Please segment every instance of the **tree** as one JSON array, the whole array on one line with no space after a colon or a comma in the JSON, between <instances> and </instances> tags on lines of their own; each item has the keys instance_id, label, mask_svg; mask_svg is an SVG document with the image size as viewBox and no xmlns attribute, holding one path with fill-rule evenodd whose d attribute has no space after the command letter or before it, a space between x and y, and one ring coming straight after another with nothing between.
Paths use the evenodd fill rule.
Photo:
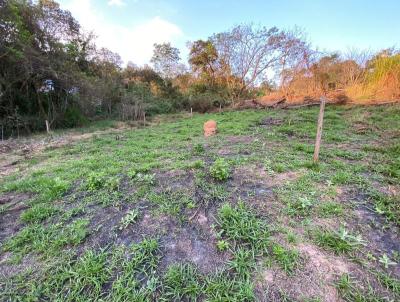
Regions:
<instances>
[{"instance_id":1,"label":"tree","mask_svg":"<svg viewBox=\"0 0 400 302\"><path fill-rule=\"evenodd\" d=\"M288 60L292 55L297 46L303 43L300 37L293 32L289 35L287 32L278 30L276 27L269 28L263 27L256 27L252 25L239 25L229 31L213 35L211 39L217 50L219 58L219 65L227 80L228 86L240 86L235 91L233 98L239 98L249 89L264 81L268 78L268 74L281 65L283 60Z\"/></svg>"},{"instance_id":2,"label":"tree","mask_svg":"<svg viewBox=\"0 0 400 302\"><path fill-rule=\"evenodd\" d=\"M162 75L166 79L171 79L176 76L179 72L180 51L176 47L172 47L170 43L165 43L159 44L155 43L154 48L153 55L150 62L154 64L154 69Z\"/></svg>"},{"instance_id":3,"label":"tree","mask_svg":"<svg viewBox=\"0 0 400 302\"><path fill-rule=\"evenodd\" d=\"M215 80L216 72L218 68L217 64L218 62L218 55L217 50L211 40L203 41L205 40L198 40L190 44L189 64L191 65L193 72L198 73L208 81L211 86L214 85Z\"/></svg>"}]
</instances>

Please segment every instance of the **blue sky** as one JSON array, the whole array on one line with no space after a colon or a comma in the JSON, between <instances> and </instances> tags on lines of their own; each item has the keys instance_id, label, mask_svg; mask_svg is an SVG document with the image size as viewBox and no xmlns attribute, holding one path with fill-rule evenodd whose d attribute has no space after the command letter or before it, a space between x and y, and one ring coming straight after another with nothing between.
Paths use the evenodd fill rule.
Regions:
<instances>
[{"instance_id":1,"label":"blue sky","mask_svg":"<svg viewBox=\"0 0 400 302\"><path fill-rule=\"evenodd\" d=\"M186 42L208 37L214 33L226 30L238 24L251 22L269 27L290 28L297 26L304 30L312 44L322 50L333 51L340 50L344 51L349 48L368 49L374 50L395 46L400 47L400 0L338 0L334 1L314 0L261 0L251 1L205 0L201 1L165 0L60 0L62 7L69 9L82 25L89 30L94 30L98 37L99 44L120 53L125 62L130 61L140 65L148 62L151 56L152 44L168 41L181 49L183 60L187 57Z\"/></svg>"}]
</instances>

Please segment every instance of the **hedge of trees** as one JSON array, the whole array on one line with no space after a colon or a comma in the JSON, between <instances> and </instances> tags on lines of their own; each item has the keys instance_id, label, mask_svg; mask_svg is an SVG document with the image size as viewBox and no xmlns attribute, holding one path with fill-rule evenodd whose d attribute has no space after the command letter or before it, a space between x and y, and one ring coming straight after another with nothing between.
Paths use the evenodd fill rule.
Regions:
<instances>
[{"instance_id":1,"label":"hedge of trees","mask_svg":"<svg viewBox=\"0 0 400 302\"><path fill-rule=\"evenodd\" d=\"M313 49L302 31L298 29L286 30L243 24L221 33L216 33L207 39L188 42L190 52L188 61L185 65L181 59L179 50L169 43L155 44L151 65L137 66L131 62L124 67L119 55L107 49L96 47L94 35L84 31L68 10L63 10L54 0L25 1L15 0L0 0L0 122L5 137L45 129L45 120L51 128L80 126L88 119L97 118L141 119L145 111L147 115L192 108L196 111L204 112L215 107L231 105L240 100L268 95L273 98L283 98L290 99L314 97L334 91L342 91L351 98L400 98L400 54L394 49L385 50L377 54L352 50L346 54L326 54Z\"/></svg>"}]
</instances>

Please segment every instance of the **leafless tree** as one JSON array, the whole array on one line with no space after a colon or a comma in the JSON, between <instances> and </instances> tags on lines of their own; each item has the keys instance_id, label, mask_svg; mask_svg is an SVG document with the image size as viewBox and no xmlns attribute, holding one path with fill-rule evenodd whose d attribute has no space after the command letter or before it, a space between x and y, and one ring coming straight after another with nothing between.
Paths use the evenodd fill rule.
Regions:
<instances>
[{"instance_id":1,"label":"leafless tree","mask_svg":"<svg viewBox=\"0 0 400 302\"><path fill-rule=\"evenodd\" d=\"M235 81L240 86L235 97L240 97L247 88L252 87L266 80L269 73L285 64L297 55L297 48L306 44L296 31L281 31L275 27L269 28L250 25L240 25L235 27L230 31L216 34L211 38L218 52L221 69L226 73L230 73Z\"/></svg>"}]
</instances>

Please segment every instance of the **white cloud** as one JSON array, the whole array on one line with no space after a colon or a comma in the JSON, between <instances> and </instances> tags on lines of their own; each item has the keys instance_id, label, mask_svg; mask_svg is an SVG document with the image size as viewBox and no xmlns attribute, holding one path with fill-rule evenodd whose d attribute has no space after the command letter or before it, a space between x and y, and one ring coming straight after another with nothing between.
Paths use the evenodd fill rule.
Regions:
<instances>
[{"instance_id":1,"label":"white cloud","mask_svg":"<svg viewBox=\"0 0 400 302\"><path fill-rule=\"evenodd\" d=\"M109 0L108 3L109 6L118 6L120 7L126 5L126 3L122 0Z\"/></svg>"},{"instance_id":2,"label":"white cloud","mask_svg":"<svg viewBox=\"0 0 400 302\"><path fill-rule=\"evenodd\" d=\"M183 32L177 25L172 23L157 16L138 24L130 26L123 26L106 19L102 13L94 8L92 0L70 0L68 1L62 1L63 7L71 12L85 30L93 31L98 37L96 43L99 47L105 47L120 54L125 63L131 61L139 65L149 63L152 53L154 43L170 42L173 44L177 41L182 40L183 36ZM119 1L112 0L114 3Z\"/></svg>"}]
</instances>

